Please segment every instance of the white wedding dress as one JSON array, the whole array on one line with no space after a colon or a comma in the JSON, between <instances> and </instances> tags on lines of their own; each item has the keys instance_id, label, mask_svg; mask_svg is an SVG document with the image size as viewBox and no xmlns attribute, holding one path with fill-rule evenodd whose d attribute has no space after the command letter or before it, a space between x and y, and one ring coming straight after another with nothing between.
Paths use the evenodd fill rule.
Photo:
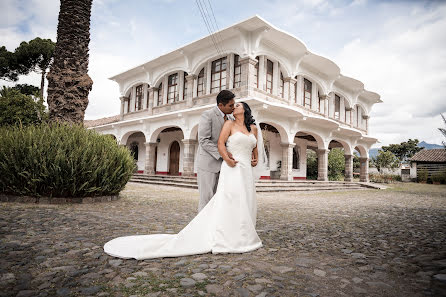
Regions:
<instances>
[{"instance_id":1,"label":"white wedding dress","mask_svg":"<svg viewBox=\"0 0 446 297\"><path fill-rule=\"evenodd\" d=\"M263 246L255 230L257 209L253 170L251 163L252 150L256 145L256 137L252 134L245 134L241 132L237 132L229 136L227 143L227 149L238 162L235 167L230 167L223 160L216 194L195 218L183 229L177 234L160 234L127 236L114 239L104 244L104 251L111 256L123 258L147 259L165 257L174 257L208 253L241 253L251 251Z\"/></svg>"}]
</instances>

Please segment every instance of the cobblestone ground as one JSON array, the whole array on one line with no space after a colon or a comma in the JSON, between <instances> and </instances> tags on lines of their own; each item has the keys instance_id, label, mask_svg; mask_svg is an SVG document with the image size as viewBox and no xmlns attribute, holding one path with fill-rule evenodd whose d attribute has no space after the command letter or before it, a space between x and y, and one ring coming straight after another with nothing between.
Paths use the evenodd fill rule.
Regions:
<instances>
[{"instance_id":1,"label":"cobblestone ground","mask_svg":"<svg viewBox=\"0 0 446 297\"><path fill-rule=\"evenodd\" d=\"M140 261L117 259L104 254L102 247L105 242L119 236L134 234L177 233L195 216L199 193L194 190L135 184L129 184L121 194L122 198L116 202L76 205L44 205L9 203L0 203L0 296L268 296L445 296L446 253L446 186L399 184L390 189L321 193L258 194L258 232L265 246L254 252L243 254L205 255Z\"/></svg>"}]
</instances>

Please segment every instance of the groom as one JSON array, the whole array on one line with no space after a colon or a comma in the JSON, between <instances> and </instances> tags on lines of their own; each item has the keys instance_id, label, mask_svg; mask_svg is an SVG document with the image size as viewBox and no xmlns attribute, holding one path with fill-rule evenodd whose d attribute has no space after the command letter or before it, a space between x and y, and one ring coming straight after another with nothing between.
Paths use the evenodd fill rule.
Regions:
<instances>
[{"instance_id":1,"label":"groom","mask_svg":"<svg viewBox=\"0 0 446 297\"><path fill-rule=\"evenodd\" d=\"M217 96L217 106L202 113L199 124L198 131L198 141L199 143L197 157L197 178L200 197L198 208L199 213L214 195L217 188L218 181L222 159L218 151L217 143L223 125L226 120L233 120L231 113L233 112L235 103L234 99L235 95L230 91L226 90L222 90Z\"/></svg>"}]
</instances>

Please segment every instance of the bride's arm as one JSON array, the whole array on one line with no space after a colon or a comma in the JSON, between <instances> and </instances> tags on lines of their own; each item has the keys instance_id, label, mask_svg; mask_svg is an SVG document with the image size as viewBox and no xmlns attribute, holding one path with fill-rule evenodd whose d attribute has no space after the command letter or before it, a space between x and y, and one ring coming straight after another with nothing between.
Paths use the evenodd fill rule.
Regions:
<instances>
[{"instance_id":1,"label":"bride's arm","mask_svg":"<svg viewBox=\"0 0 446 297\"><path fill-rule=\"evenodd\" d=\"M252 157L251 164L254 168L257 165L258 161L258 152L257 145L256 145L252 152ZM251 125L251 129L257 140L257 133L258 133L256 125Z\"/></svg>"},{"instance_id":2,"label":"bride's arm","mask_svg":"<svg viewBox=\"0 0 446 297\"><path fill-rule=\"evenodd\" d=\"M227 140L230 135L231 129L233 122L231 121L226 121L223 126L219 136L218 143L218 150L223 159L230 167L234 167L238 161L236 161L230 157L228 153L225 145Z\"/></svg>"}]
</instances>

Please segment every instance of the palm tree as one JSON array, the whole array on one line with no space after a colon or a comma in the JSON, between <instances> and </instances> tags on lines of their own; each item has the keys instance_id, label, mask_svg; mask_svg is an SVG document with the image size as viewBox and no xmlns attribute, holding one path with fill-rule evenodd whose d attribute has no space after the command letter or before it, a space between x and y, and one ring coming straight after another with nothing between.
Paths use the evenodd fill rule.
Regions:
<instances>
[{"instance_id":1,"label":"palm tree","mask_svg":"<svg viewBox=\"0 0 446 297\"><path fill-rule=\"evenodd\" d=\"M438 128L442 133L445 138L446 138L446 128ZM446 127L446 120L445 115L444 117L442 113L441 116L445 124ZM442 143L445 149L446 149L446 141L443 141Z\"/></svg>"},{"instance_id":2,"label":"palm tree","mask_svg":"<svg viewBox=\"0 0 446 297\"><path fill-rule=\"evenodd\" d=\"M57 32L57 39L53 63L47 76L48 82L48 98L49 114L50 120L54 121L76 123L83 123L85 111L88 104L88 94L92 88L93 82L87 73L89 60L88 47L90 39L90 18L91 14L92 0L61 0Z\"/></svg>"}]
</instances>

